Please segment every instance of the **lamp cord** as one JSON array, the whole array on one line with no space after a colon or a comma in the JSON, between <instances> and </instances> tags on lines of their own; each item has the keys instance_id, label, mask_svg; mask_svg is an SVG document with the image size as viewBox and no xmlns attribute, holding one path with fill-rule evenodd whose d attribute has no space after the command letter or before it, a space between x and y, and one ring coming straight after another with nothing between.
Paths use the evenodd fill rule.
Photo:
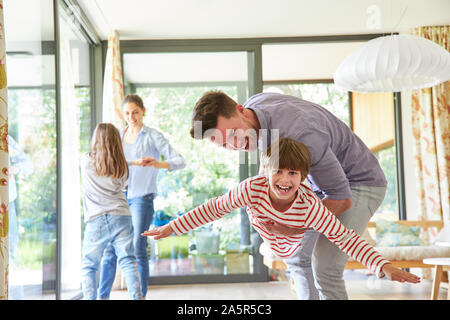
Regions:
<instances>
[{"instance_id":1,"label":"lamp cord","mask_svg":"<svg viewBox=\"0 0 450 320\"><path fill-rule=\"evenodd\" d=\"M396 30L398 26L402 20L402 19L406 12L408 8L408 7L407 3L405 7L403 10L403 12L402 12L398 21L394 28L392 29L391 36L393 35L394 31L395 30Z\"/></svg>"}]
</instances>

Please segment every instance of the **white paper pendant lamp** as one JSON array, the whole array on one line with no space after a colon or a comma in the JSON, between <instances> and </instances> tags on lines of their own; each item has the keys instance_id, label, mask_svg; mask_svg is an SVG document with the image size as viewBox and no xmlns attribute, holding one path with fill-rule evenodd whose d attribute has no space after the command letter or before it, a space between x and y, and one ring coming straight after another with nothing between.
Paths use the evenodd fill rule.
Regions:
<instances>
[{"instance_id":1,"label":"white paper pendant lamp","mask_svg":"<svg viewBox=\"0 0 450 320\"><path fill-rule=\"evenodd\" d=\"M359 92L394 92L431 87L445 81L450 80L450 53L440 45L428 39L412 35L392 35L376 38L367 42L344 59L334 74L334 81L337 86L348 91Z\"/></svg>"}]
</instances>

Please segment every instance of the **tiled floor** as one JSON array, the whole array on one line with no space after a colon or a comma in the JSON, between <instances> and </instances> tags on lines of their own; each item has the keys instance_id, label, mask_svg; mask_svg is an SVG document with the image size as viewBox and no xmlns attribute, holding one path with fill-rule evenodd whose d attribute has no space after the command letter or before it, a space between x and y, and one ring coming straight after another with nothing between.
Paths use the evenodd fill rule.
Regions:
<instances>
[{"instance_id":1,"label":"tiled floor","mask_svg":"<svg viewBox=\"0 0 450 320\"><path fill-rule=\"evenodd\" d=\"M250 283L204 284L182 285L150 286L147 295L147 300L254 300L295 300L296 298L289 286L288 282L282 281L270 281L272 282ZM424 280L419 284L408 284L395 282L385 279L379 279L374 276L369 276L360 271L354 271L346 270L345 275L347 291L350 300L429 300L431 291L432 284L432 280ZM111 300L125 300L129 299L127 290L116 290L111 293ZM447 295L447 289L441 288L439 299L446 299Z\"/></svg>"}]
</instances>

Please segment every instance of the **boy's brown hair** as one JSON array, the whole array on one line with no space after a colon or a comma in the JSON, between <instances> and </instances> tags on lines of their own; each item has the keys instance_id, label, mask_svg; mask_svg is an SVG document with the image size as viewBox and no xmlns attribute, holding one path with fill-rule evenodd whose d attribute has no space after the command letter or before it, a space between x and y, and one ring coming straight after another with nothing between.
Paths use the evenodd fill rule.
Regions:
<instances>
[{"instance_id":1,"label":"boy's brown hair","mask_svg":"<svg viewBox=\"0 0 450 320\"><path fill-rule=\"evenodd\" d=\"M95 174L99 176L111 176L116 179L124 176L128 177L128 166L124 154L119 131L112 123L99 123L94 132L92 142L92 150L89 155L92 160Z\"/></svg>"},{"instance_id":2,"label":"boy's brown hair","mask_svg":"<svg viewBox=\"0 0 450 320\"><path fill-rule=\"evenodd\" d=\"M190 132L191 137L197 139L203 139L206 131L210 129L215 129L217 126L218 117L222 116L228 119L236 114L236 108L237 103L231 98L223 92L216 90L206 92L197 102L192 113L192 126ZM194 123L200 121L201 123L201 130L196 128L198 127Z\"/></svg>"},{"instance_id":3,"label":"boy's brown hair","mask_svg":"<svg viewBox=\"0 0 450 320\"><path fill-rule=\"evenodd\" d=\"M310 170L311 162L310 153L308 149L304 144L289 138L284 137L277 140L272 143L261 156L261 167L267 174L269 170L278 169L283 169L300 171L302 176L302 180L306 177Z\"/></svg>"}]
</instances>

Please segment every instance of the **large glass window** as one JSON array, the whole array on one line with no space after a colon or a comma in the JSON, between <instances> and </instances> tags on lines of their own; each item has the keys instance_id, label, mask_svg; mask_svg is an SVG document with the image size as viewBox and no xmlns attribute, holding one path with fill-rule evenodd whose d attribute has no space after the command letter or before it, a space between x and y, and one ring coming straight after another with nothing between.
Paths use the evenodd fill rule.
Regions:
<instances>
[{"instance_id":1,"label":"large glass window","mask_svg":"<svg viewBox=\"0 0 450 320\"><path fill-rule=\"evenodd\" d=\"M294 96L320 105L325 107L341 120L345 122L350 128L350 114L349 97L347 92L343 90L337 89L333 83L329 82L301 83L297 84L293 83L288 83L280 84L267 82L264 86L264 92L277 92Z\"/></svg>"},{"instance_id":2,"label":"large glass window","mask_svg":"<svg viewBox=\"0 0 450 320\"><path fill-rule=\"evenodd\" d=\"M239 181L239 158L237 154L219 148L205 141L196 141L189 136L190 116L196 100L205 92L212 89L221 89L237 100L237 90L234 86L214 87L201 86L203 87L149 88L137 88L136 92L143 97L145 103L151 110L145 118L145 122L164 133L176 150L182 154L187 164L186 168L172 172L160 171L157 182L159 194L155 201L156 214L154 223L159 224L167 216L175 216L183 213L201 204L209 198L222 195ZM208 226L184 236L166 239L153 242L154 248L151 257L151 276L172 275L215 274L225 274L225 253L229 245L240 243L240 217L238 212L234 212ZM179 243L180 249L173 255L173 240ZM179 259L175 265L173 258ZM170 269L166 266L170 260Z\"/></svg>"},{"instance_id":3,"label":"large glass window","mask_svg":"<svg viewBox=\"0 0 450 320\"><path fill-rule=\"evenodd\" d=\"M397 164L395 138L394 107L394 97L392 93L352 93L352 116L353 130L365 143L376 156L385 175L387 180L387 189L385 199L378 209L374 218L382 218L392 220L399 220L397 181Z\"/></svg>"},{"instance_id":4,"label":"large glass window","mask_svg":"<svg viewBox=\"0 0 450 320\"><path fill-rule=\"evenodd\" d=\"M399 220L399 215L397 181L397 168L396 147L397 146L393 145L378 151L374 152L386 177L387 181L387 189L384 201L377 210L375 218L379 217L388 220Z\"/></svg>"},{"instance_id":5,"label":"large glass window","mask_svg":"<svg viewBox=\"0 0 450 320\"><path fill-rule=\"evenodd\" d=\"M9 299L54 299L56 286L56 161L56 112L55 89L55 52L53 26L53 4L52 0L34 1L19 0L4 2L7 61L9 137L15 141L10 141L10 223Z\"/></svg>"},{"instance_id":6,"label":"large glass window","mask_svg":"<svg viewBox=\"0 0 450 320\"><path fill-rule=\"evenodd\" d=\"M7 56L9 142L10 162L10 250L9 273L9 299L55 299L58 290L57 285L61 284L61 298L68 299L80 291L80 272L82 217L80 196L79 155L88 150L91 126L89 46L75 22L66 11L59 11L59 61L55 60L56 46L53 21L53 1L18 0L5 2L5 21ZM61 218L58 225L58 185L60 186ZM55 82L57 61L60 66L59 89ZM58 162L61 169L58 180ZM58 239L57 227L61 228ZM57 102L57 89L60 98Z\"/></svg>"},{"instance_id":7,"label":"large glass window","mask_svg":"<svg viewBox=\"0 0 450 320\"><path fill-rule=\"evenodd\" d=\"M161 131L175 149L183 155L187 164L184 169L171 172L160 170L157 183L159 194L155 201L154 225L161 225L213 197L221 195L240 181L240 170L239 153L222 149L206 141L192 139L189 133L191 125L191 114L196 101L208 90L222 90L240 103L244 103L248 95L247 72L247 52L208 52L206 53L174 53L124 54L124 74L130 90L141 96L147 109L144 124ZM180 237L172 237L150 242L150 281L155 283L179 276L193 278L215 277L216 281L225 281L231 275L250 275L255 272L253 255L258 248L245 241L241 232L241 226L248 226L248 216L236 210L222 219Z\"/></svg>"},{"instance_id":8,"label":"large glass window","mask_svg":"<svg viewBox=\"0 0 450 320\"><path fill-rule=\"evenodd\" d=\"M83 220L79 164L81 154L88 151L91 131L90 76L90 47L80 28L72 18L70 13L62 3L59 7L59 36L60 50L59 55L60 77L60 130L61 138L60 142L61 174L61 299L69 299L80 292L81 276L81 255L82 237L84 224Z\"/></svg>"}]
</instances>

